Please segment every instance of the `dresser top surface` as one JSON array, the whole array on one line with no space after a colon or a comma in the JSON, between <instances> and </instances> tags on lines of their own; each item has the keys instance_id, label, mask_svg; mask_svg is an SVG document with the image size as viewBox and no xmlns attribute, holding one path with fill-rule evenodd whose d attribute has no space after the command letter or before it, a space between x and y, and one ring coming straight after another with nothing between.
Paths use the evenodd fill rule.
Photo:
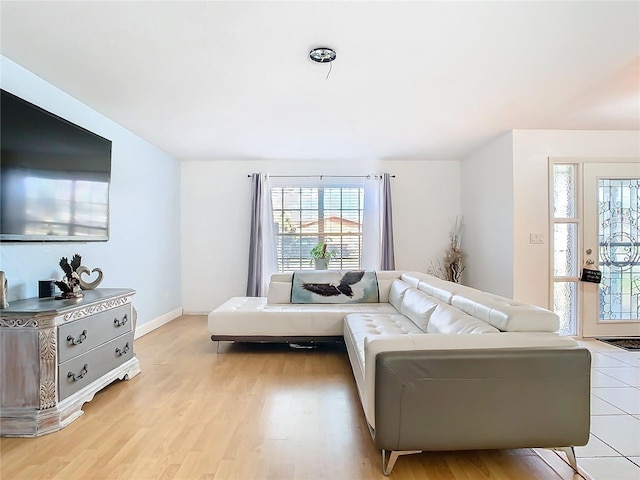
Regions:
<instances>
[{"instance_id":1,"label":"dresser top surface","mask_svg":"<svg viewBox=\"0 0 640 480\"><path fill-rule=\"evenodd\" d=\"M107 300L124 296L135 294L135 290L122 288L101 288L99 289L83 291L84 296L76 299L63 299L57 300L53 297L47 298L32 298L11 302L9 306L4 309L0 309L0 317L9 317L19 315L38 316L42 315L49 316L56 316L60 314Z\"/></svg>"}]
</instances>

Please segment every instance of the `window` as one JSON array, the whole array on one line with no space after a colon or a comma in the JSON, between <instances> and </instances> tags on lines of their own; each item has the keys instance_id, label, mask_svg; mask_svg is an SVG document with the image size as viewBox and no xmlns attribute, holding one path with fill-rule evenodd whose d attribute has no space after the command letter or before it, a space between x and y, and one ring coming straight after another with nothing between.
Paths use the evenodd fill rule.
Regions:
<instances>
[{"instance_id":1,"label":"window","mask_svg":"<svg viewBox=\"0 0 640 480\"><path fill-rule=\"evenodd\" d=\"M553 288L552 293L554 310L560 317L560 327L558 333L564 335L577 335L578 286L579 276L578 253L578 234L580 223L577 214L577 194L576 190L577 176L577 164L554 164L552 172L553 198Z\"/></svg>"},{"instance_id":2,"label":"window","mask_svg":"<svg viewBox=\"0 0 640 480\"><path fill-rule=\"evenodd\" d=\"M320 242L327 242L329 250L336 250L337 256L331 260L329 268L336 269L360 269L362 262L362 230L364 206L364 188L351 186L328 186L324 187L277 187L271 188L278 269L281 273L314 268L310 253L311 249Z\"/></svg>"}]
</instances>

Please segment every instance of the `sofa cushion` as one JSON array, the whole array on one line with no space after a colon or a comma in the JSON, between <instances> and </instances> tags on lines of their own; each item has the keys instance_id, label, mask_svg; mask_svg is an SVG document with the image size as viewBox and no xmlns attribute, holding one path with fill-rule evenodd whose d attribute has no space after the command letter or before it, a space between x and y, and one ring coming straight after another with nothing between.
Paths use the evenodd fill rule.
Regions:
<instances>
[{"instance_id":1,"label":"sofa cushion","mask_svg":"<svg viewBox=\"0 0 640 480\"><path fill-rule=\"evenodd\" d=\"M467 291L467 290L476 291L470 287L441 279L432 275L420 272L406 272L401 275L402 280L410 284L419 290L446 303L451 304L452 298L455 294Z\"/></svg>"},{"instance_id":2,"label":"sofa cushion","mask_svg":"<svg viewBox=\"0 0 640 480\"><path fill-rule=\"evenodd\" d=\"M276 281L272 278L270 283L268 292L267 297L267 303L272 304L289 304L291 295L291 281Z\"/></svg>"},{"instance_id":3,"label":"sofa cushion","mask_svg":"<svg viewBox=\"0 0 640 480\"><path fill-rule=\"evenodd\" d=\"M419 275L425 275L427 274L422 274L418 272L405 272L400 276L401 280L408 284L412 287L417 288L420 281Z\"/></svg>"},{"instance_id":4,"label":"sofa cushion","mask_svg":"<svg viewBox=\"0 0 640 480\"><path fill-rule=\"evenodd\" d=\"M243 336L338 336L343 333L344 318L346 314L356 312L367 312L392 314L397 313L394 307L387 303L373 304L351 304L347 305L335 304L275 304L268 304L265 297L233 297L211 312L208 317L208 328L211 334L242 337Z\"/></svg>"},{"instance_id":5,"label":"sofa cushion","mask_svg":"<svg viewBox=\"0 0 640 480\"><path fill-rule=\"evenodd\" d=\"M405 272L400 276L403 281L430 295L490 324L501 331L512 332L555 332L559 327L559 318L555 313L543 308L523 303L504 297L459 284L454 283L420 272Z\"/></svg>"},{"instance_id":6,"label":"sofa cushion","mask_svg":"<svg viewBox=\"0 0 640 480\"><path fill-rule=\"evenodd\" d=\"M293 274L289 272L290 273L275 273L271 275L271 281L280 282L286 282L291 283L293 275Z\"/></svg>"},{"instance_id":7,"label":"sofa cushion","mask_svg":"<svg viewBox=\"0 0 640 480\"><path fill-rule=\"evenodd\" d=\"M559 318L557 314L546 309L484 292L476 290L454 295L451 304L463 311L492 325L503 332L556 332L559 327Z\"/></svg>"},{"instance_id":8,"label":"sofa cushion","mask_svg":"<svg viewBox=\"0 0 640 480\"><path fill-rule=\"evenodd\" d=\"M438 305L437 300L418 290L415 288L411 287L405 290L399 312L411 319L422 331L426 333L430 317Z\"/></svg>"},{"instance_id":9,"label":"sofa cushion","mask_svg":"<svg viewBox=\"0 0 640 480\"><path fill-rule=\"evenodd\" d=\"M437 306L431 315L426 332L432 334L451 334L474 333L499 333L499 330L487 323L443 302L438 302Z\"/></svg>"},{"instance_id":10,"label":"sofa cushion","mask_svg":"<svg viewBox=\"0 0 640 480\"><path fill-rule=\"evenodd\" d=\"M379 298L379 302L382 303L389 302L390 289L392 284L395 280L400 278L402 271L389 270L391 271L379 270L381 271L376 271L376 274L378 282Z\"/></svg>"},{"instance_id":11,"label":"sofa cushion","mask_svg":"<svg viewBox=\"0 0 640 480\"><path fill-rule=\"evenodd\" d=\"M428 274L420 272L406 272L402 274L401 279L415 288L416 288L439 300L450 303L453 295L451 288L457 285Z\"/></svg>"},{"instance_id":12,"label":"sofa cushion","mask_svg":"<svg viewBox=\"0 0 640 480\"><path fill-rule=\"evenodd\" d=\"M430 296L422 291L409 287L404 292L400 312L409 318L425 333L457 334L462 333L499 333L498 329L480 319L474 317L457 308Z\"/></svg>"},{"instance_id":13,"label":"sofa cushion","mask_svg":"<svg viewBox=\"0 0 640 480\"><path fill-rule=\"evenodd\" d=\"M354 376L359 392L363 392L364 384L364 351L365 337L377 337L413 335L424 335L423 331L416 326L410 319L400 314L351 313L345 316L343 324L343 333Z\"/></svg>"},{"instance_id":14,"label":"sofa cushion","mask_svg":"<svg viewBox=\"0 0 640 480\"><path fill-rule=\"evenodd\" d=\"M400 280L396 279L391 284L389 292L389 298L388 300L391 305L393 305L398 312L400 311L402 302L406 291L411 286L406 283Z\"/></svg>"},{"instance_id":15,"label":"sofa cushion","mask_svg":"<svg viewBox=\"0 0 640 480\"><path fill-rule=\"evenodd\" d=\"M345 327L353 341L358 347L358 354L364 362L364 337L409 334L420 334L424 335L424 332L409 319L405 316L400 314L362 313L351 313L346 315L344 321L347 327Z\"/></svg>"}]
</instances>

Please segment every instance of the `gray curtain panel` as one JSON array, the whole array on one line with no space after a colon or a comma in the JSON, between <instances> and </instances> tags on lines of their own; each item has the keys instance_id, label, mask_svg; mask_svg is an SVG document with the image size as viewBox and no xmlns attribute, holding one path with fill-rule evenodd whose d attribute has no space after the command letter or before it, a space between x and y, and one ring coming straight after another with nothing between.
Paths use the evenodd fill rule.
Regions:
<instances>
[{"instance_id":1,"label":"gray curtain panel","mask_svg":"<svg viewBox=\"0 0 640 480\"><path fill-rule=\"evenodd\" d=\"M254 172L251 176L252 191L251 212L251 229L250 234L249 257L247 288L246 296L253 297L261 296L263 253L262 236L263 221L262 217L264 209L262 203L264 201L263 190L264 187L263 182L262 175Z\"/></svg>"},{"instance_id":2,"label":"gray curtain panel","mask_svg":"<svg viewBox=\"0 0 640 480\"><path fill-rule=\"evenodd\" d=\"M391 189L390 181L391 175L387 173L382 174L381 197L380 201L381 213L381 227L380 231L381 237L381 270L395 270L395 264L393 230L392 208Z\"/></svg>"}]
</instances>

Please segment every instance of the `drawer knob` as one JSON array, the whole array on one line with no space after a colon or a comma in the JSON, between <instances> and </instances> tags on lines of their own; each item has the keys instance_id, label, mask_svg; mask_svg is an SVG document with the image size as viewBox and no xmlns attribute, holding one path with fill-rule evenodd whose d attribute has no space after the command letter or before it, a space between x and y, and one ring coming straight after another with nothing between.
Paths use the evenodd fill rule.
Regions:
<instances>
[{"instance_id":1,"label":"drawer knob","mask_svg":"<svg viewBox=\"0 0 640 480\"><path fill-rule=\"evenodd\" d=\"M125 314L122 319L122 320L117 319L119 318L114 318L114 325L115 327L119 327L123 326L127 323L128 319L127 314Z\"/></svg>"},{"instance_id":2,"label":"drawer knob","mask_svg":"<svg viewBox=\"0 0 640 480\"><path fill-rule=\"evenodd\" d=\"M81 370L77 375L72 372L68 372L67 377L68 378L75 382L83 378L88 372L88 364L84 364L83 368Z\"/></svg>"},{"instance_id":3,"label":"drawer knob","mask_svg":"<svg viewBox=\"0 0 640 480\"><path fill-rule=\"evenodd\" d=\"M67 335L67 342L71 345L78 345L82 343L87 337L87 331L83 330L79 337L76 339L71 335Z\"/></svg>"},{"instance_id":4,"label":"drawer knob","mask_svg":"<svg viewBox=\"0 0 640 480\"><path fill-rule=\"evenodd\" d=\"M115 351L116 355L118 356L122 356L126 354L129 350L129 343L127 342L123 348L122 351L120 348L116 348Z\"/></svg>"}]
</instances>

